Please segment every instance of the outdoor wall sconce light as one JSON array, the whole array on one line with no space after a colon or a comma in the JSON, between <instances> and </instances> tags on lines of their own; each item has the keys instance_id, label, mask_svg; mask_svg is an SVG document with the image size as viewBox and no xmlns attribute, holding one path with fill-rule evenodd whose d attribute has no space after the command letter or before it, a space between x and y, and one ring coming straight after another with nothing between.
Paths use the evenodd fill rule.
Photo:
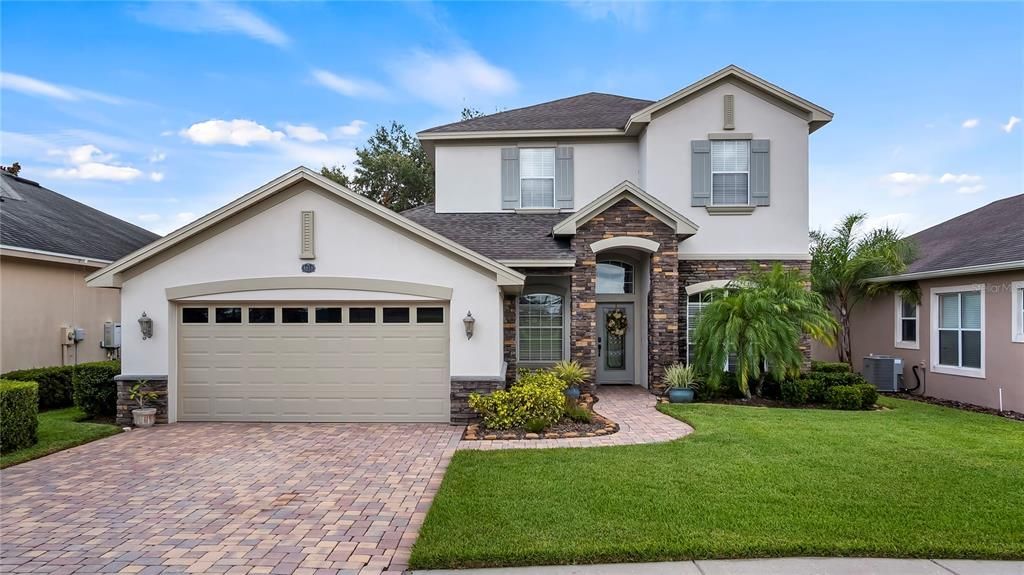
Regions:
<instances>
[{"instance_id":1,"label":"outdoor wall sconce light","mask_svg":"<svg viewBox=\"0 0 1024 575\"><path fill-rule=\"evenodd\" d=\"M145 340L151 338L153 334L153 320L147 316L147 315L144 311L141 316L138 320L141 330L142 334L142 339Z\"/></svg>"},{"instance_id":2,"label":"outdoor wall sconce light","mask_svg":"<svg viewBox=\"0 0 1024 575\"><path fill-rule=\"evenodd\" d=\"M465 331L467 339L471 339L473 335L475 322L475 318L472 316L471 312L467 312L467 314L463 321L465 327Z\"/></svg>"}]
</instances>

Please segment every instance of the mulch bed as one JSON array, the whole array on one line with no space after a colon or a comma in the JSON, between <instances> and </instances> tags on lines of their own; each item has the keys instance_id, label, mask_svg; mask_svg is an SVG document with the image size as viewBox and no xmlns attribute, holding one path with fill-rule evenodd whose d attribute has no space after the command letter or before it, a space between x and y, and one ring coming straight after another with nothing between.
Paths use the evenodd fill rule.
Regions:
<instances>
[{"instance_id":1,"label":"mulch bed","mask_svg":"<svg viewBox=\"0 0 1024 575\"><path fill-rule=\"evenodd\" d=\"M831 410L834 409L825 404L816 403L796 404L790 404L780 400L754 396L749 399L735 398L718 398L700 401L702 403L744 406L753 407L795 409L816 409ZM874 410L885 410L886 408L876 405ZM661 398L660 403L669 403L667 398ZM869 410L856 410L859 411L871 411Z\"/></svg>"},{"instance_id":2,"label":"mulch bed","mask_svg":"<svg viewBox=\"0 0 1024 575\"><path fill-rule=\"evenodd\" d=\"M598 400L589 394L583 394L578 404L591 412L592 418L591 423L579 422L564 418L541 433L531 433L522 428L500 430L487 428L481 423L470 424L466 429L463 435L463 440L527 440L593 437L613 434L619 430L619 425L592 410L592 406Z\"/></svg>"},{"instance_id":3,"label":"mulch bed","mask_svg":"<svg viewBox=\"0 0 1024 575\"><path fill-rule=\"evenodd\" d=\"M1024 413L1012 411L1000 411L996 409L963 402L924 396L914 395L906 393L896 393L888 396L892 397L926 403L968 411L998 416L1019 421L1024 421Z\"/></svg>"}]
</instances>

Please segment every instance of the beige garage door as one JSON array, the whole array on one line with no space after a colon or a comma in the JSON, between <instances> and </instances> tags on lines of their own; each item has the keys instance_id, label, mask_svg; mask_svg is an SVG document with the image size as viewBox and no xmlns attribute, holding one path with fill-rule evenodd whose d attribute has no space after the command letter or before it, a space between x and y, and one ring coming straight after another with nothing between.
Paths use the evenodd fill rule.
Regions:
<instances>
[{"instance_id":1,"label":"beige garage door","mask_svg":"<svg viewBox=\"0 0 1024 575\"><path fill-rule=\"evenodd\" d=\"M414 422L449 422L449 393L448 312L446 306L402 303L375 304L359 303L318 303L314 304L244 303L186 304L179 306L178 419L184 421Z\"/></svg>"}]
</instances>

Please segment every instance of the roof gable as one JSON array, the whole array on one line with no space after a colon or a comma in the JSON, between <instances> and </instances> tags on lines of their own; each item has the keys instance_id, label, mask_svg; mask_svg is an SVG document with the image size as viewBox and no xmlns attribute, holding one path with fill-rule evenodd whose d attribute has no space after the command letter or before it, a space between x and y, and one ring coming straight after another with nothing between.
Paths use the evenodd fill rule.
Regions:
<instances>
[{"instance_id":1,"label":"roof gable","mask_svg":"<svg viewBox=\"0 0 1024 575\"><path fill-rule=\"evenodd\" d=\"M622 199L627 199L657 218L674 230L677 235L694 235L699 228L696 224L631 182L626 180L600 196L576 212L554 226L552 232L554 236L574 235L578 228Z\"/></svg>"},{"instance_id":2,"label":"roof gable","mask_svg":"<svg viewBox=\"0 0 1024 575\"><path fill-rule=\"evenodd\" d=\"M831 121L833 115L830 111L781 88L734 65L730 65L632 114L625 127L626 134L638 134L652 119L654 114L661 110L696 96L725 81L732 80L751 88L791 112L798 112L808 123L808 131L812 132Z\"/></svg>"},{"instance_id":3,"label":"roof gable","mask_svg":"<svg viewBox=\"0 0 1024 575\"><path fill-rule=\"evenodd\" d=\"M159 238L157 234L122 220L51 190L35 182L3 172L0 178L0 245L9 248L96 260L107 262L115 260Z\"/></svg>"},{"instance_id":4,"label":"roof gable","mask_svg":"<svg viewBox=\"0 0 1024 575\"><path fill-rule=\"evenodd\" d=\"M313 184L354 209L362 210L472 264L493 272L500 286L521 286L525 279L523 275L493 260L464 247L304 167L298 167L253 191L181 228L142 249L136 251L87 277L87 285L94 287L118 287L121 282L121 274L151 259L173 250L177 246L187 250L187 241L222 222L252 208L303 181Z\"/></svg>"}]
</instances>

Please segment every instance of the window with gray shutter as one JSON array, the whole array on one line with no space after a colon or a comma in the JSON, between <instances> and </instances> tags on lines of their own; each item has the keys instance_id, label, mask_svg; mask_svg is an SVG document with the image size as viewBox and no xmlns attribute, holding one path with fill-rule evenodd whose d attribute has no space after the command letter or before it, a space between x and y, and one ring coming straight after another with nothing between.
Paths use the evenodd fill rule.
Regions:
<instances>
[{"instance_id":1,"label":"window with gray shutter","mask_svg":"<svg viewBox=\"0 0 1024 575\"><path fill-rule=\"evenodd\" d=\"M520 208L555 208L555 172L556 156L554 148L520 148L519 153L520 195Z\"/></svg>"},{"instance_id":2,"label":"window with gray shutter","mask_svg":"<svg viewBox=\"0 0 1024 575\"><path fill-rule=\"evenodd\" d=\"M749 205L749 180L750 142L745 140L713 140L711 144L712 184L711 205L716 206L727 205Z\"/></svg>"},{"instance_id":3,"label":"window with gray shutter","mask_svg":"<svg viewBox=\"0 0 1024 575\"><path fill-rule=\"evenodd\" d=\"M502 209L515 209L519 207L520 201L520 185L519 148L511 147L513 148L502 148L501 153L501 183Z\"/></svg>"}]
</instances>

